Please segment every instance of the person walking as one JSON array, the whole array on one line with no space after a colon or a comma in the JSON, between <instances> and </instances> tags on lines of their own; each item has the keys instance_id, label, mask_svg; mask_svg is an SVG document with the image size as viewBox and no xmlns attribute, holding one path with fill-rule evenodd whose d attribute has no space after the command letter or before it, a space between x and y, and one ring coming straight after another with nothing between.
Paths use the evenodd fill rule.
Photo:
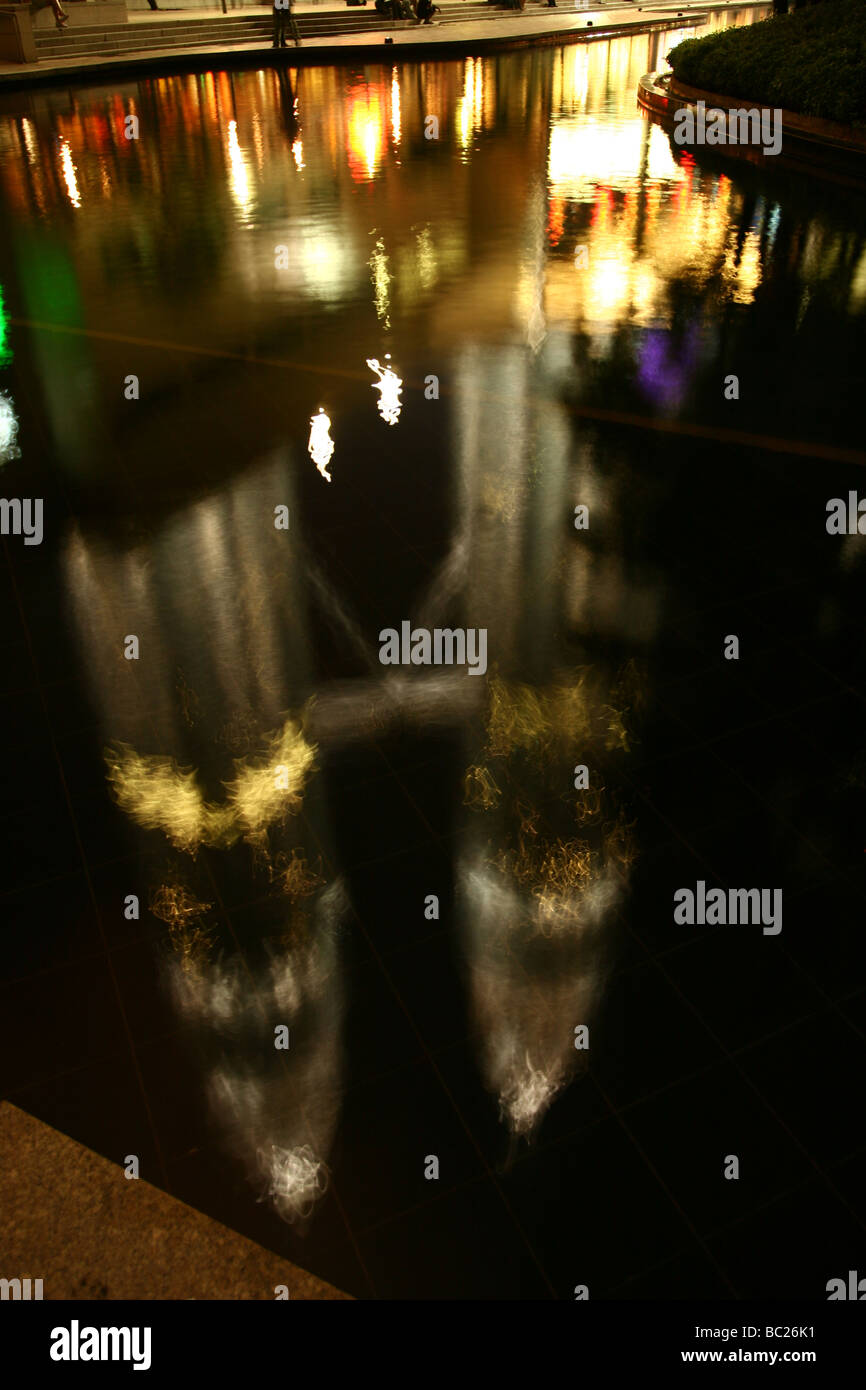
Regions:
<instances>
[{"instance_id":1,"label":"person walking","mask_svg":"<svg viewBox=\"0 0 866 1390\"><path fill-rule=\"evenodd\" d=\"M292 0L273 0L274 27L273 32L273 48L287 47L286 34L286 29L290 28L295 45L300 46L301 40L297 24L292 11Z\"/></svg>"}]
</instances>

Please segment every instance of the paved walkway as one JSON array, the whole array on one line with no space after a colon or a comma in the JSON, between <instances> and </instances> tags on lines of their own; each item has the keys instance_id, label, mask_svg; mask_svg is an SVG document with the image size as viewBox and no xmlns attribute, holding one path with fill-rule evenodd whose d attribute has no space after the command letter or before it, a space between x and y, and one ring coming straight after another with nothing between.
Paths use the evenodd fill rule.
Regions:
<instances>
[{"instance_id":1,"label":"paved walkway","mask_svg":"<svg viewBox=\"0 0 866 1390\"><path fill-rule=\"evenodd\" d=\"M129 1181L124 1168L95 1153L18 1108L6 1103L0 1104L0 1202L3 1213L3 1275L42 1278L44 1300L274 1300L276 1287L285 1284L291 1300L343 1300L349 1296L148 1183L145 1176Z\"/></svg>"},{"instance_id":2,"label":"paved walkway","mask_svg":"<svg viewBox=\"0 0 866 1390\"><path fill-rule=\"evenodd\" d=\"M386 35L392 38L391 52L400 49L408 59L432 50L441 56L570 39L584 34L606 37L662 25L693 24L710 11L763 7L766 0L724 0L713 4L696 0L658 0L654 3L596 3L578 8L575 0L559 0L556 10L531 4L524 13L499 11L489 19L424 26L379 29L307 38L299 48L289 47L285 54L290 63L340 62L363 55L382 57ZM251 55L274 53L260 42L227 44L213 41L180 49L158 47L126 55L46 59L30 66L0 63L0 91L7 87L42 84L77 74L88 77L121 71L202 66L205 61L224 65L232 59L248 60ZM130 11L131 23L138 25L223 17L222 9L193 9L182 11ZM346 15L346 4L328 0L318 5L312 0L298 0L296 13L322 16L330 11ZM241 10L228 11L229 16L269 16L270 6L246 6ZM371 5L348 11L360 17L371 14Z\"/></svg>"}]
</instances>

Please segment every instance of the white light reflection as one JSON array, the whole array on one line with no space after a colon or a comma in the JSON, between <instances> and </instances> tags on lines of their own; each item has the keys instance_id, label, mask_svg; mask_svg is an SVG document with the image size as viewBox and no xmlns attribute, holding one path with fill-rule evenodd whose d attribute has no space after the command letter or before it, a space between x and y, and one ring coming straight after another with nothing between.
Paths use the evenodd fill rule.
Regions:
<instances>
[{"instance_id":1,"label":"white light reflection","mask_svg":"<svg viewBox=\"0 0 866 1390\"><path fill-rule=\"evenodd\" d=\"M400 91L396 66L392 70L391 99L391 113L392 137L395 145L399 145L401 137L401 110Z\"/></svg>"},{"instance_id":2,"label":"white light reflection","mask_svg":"<svg viewBox=\"0 0 866 1390\"><path fill-rule=\"evenodd\" d=\"M682 182L683 174L673 155L670 142L662 127L653 123L649 132L649 145L647 155L647 177L653 180L669 182Z\"/></svg>"},{"instance_id":3,"label":"white light reflection","mask_svg":"<svg viewBox=\"0 0 866 1390\"><path fill-rule=\"evenodd\" d=\"M29 163L34 164L38 163L38 146L33 134L33 129L30 122L27 118L22 118L21 124Z\"/></svg>"},{"instance_id":4,"label":"white light reflection","mask_svg":"<svg viewBox=\"0 0 866 1390\"><path fill-rule=\"evenodd\" d=\"M65 139L61 141L61 167L68 194L70 201L75 208L81 208L81 198L77 182L77 172L72 159L70 147L68 143Z\"/></svg>"},{"instance_id":5,"label":"white light reflection","mask_svg":"<svg viewBox=\"0 0 866 1390\"><path fill-rule=\"evenodd\" d=\"M9 397L0 391L0 465L11 459L20 457L20 451L16 445L18 429L18 422L13 403Z\"/></svg>"},{"instance_id":6,"label":"white light reflection","mask_svg":"<svg viewBox=\"0 0 866 1390\"><path fill-rule=\"evenodd\" d=\"M325 1160L334 1138L340 1101L342 990L338 942L348 903L339 880L318 896L307 925L296 924L295 945L269 945L270 964L250 972L236 957L214 960L195 955L184 963L175 956L168 966L168 986L185 1021L220 1045L221 1060L208 1072L206 1086L209 1101L228 1145L244 1163L261 1192L260 1201L269 1200L285 1222L306 1222L329 1183ZM263 1016L274 1016L293 1026L302 1017L304 1026L292 1038L291 1052L280 1058L272 1048L263 1054L256 1040Z\"/></svg>"},{"instance_id":7,"label":"white light reflection","mask_svg":"<svg viewBox=\"0 0 866 1390\"><path fill-rule=\"evenodd\" d=\"M589 49L585 44L575 45L570 55L572 60L572 70L570 74L570 103L573 111L585 111L587 103L589 80Z\"/></svg>"},{"instance_id":8,"label":"white light reflection","mask_svg":"<svg viewBox=\"0 0 866 1390\"><path fill-rule=\"evenodd\" d=\"M306 293L326 303L340 303L355 289L359 273L354 263L351 239L341 225L329 225L320 218L294 218L283 234L282 239L289 248L291 264L298 263Z\"/></svg>"},{"instance_id":9,"label":"white light reflection","mask_svg":"<svg viewBox=\"0 0 866 1390\"><path fill-rule=\"evenodd\" d=\"M462 96L457 109L458 136L463 152L467 150L471 136L472 126L474 78L473 72L474 66L474 61L471 57L466 60L464 72L464 87Z\"/></svg>"},{"instance_id":10,"label":"white light reflection","mask_svg":"<svg viewBox=\"0 0 866 1390\"><path fill-rule=\"evenodd\" d=\"M236 120L230 120L228 127L228 150L231 167L231 179L233 195L242 212L246 212L252 200L249 187L249 181L245 159L238 140Z\"/></svg>"},{"instance_id":11,"label":"white light reflection","mask_svg":"<svg viewBox=\"0 0 866 1390\"><path fill-rule=\"evenodd\" d=\"M775 204L768 218L767 225L767 233L766 233L768 245L774 246L780 220L781 216L781 209L779 204Z\"/></svg>"},{"instance_id":12,"label":"white light reflection","mask_svg":"<svg viewBox=\"0 0 866 1390\"><path fill-rule=\"evenodd\" d=\"M303 144L301 139L297 138L293 143L291 148L296 167L298 171L302 170L305 166L303 155Z\"/></svg>"},{"instance_id":13,"label":"white light reflection","mask_svg":"<svg viewBox=\"0 0 866 1390\"><path fill-rule=\"evenodd\" d=\"M290 1223L297 1219L305 1219L310 1215L317 1201L327 1188L328 1177L325 1165L317 1159L311 1148L307 1145L290 1150L272 1144L270 1159L260 1153L260 1162L264 1162L268 1168L269 1188L268 1193L281 1217Z\"/></svg>"},{"instance_id":14,"label":"white light reflection","mask_svg":"<svg viewBox=\"0 0 866 1390\"><path fill-rule=\"evenodd\" d=\"M548 177L555 190L578 201L593 201L596 184L609 188L627 188L639 174L644 126L640 117L609 124L599 119L584 119L557 124L551 129L548 159Z\"/></svg>"},{"instance_id":15,"label":"white light reflection","mask_svg":"<svg viewBox=\"0 0 866 1390\"><path fill-rule=\"evenodd\" d=\"M389 366L382 368L377 359L366 359L368 367L379 376L379 381L373 384L373 389L380 392L378 407L381 416L390 426L398 422L402 406L400 398L403 382ZM390 359L390 354L386 354L386 361Z\"/></svg>"},{"instance_id":16,"label":"white light reflection","mask_svg":"<svg viewBox=\"0 0 866 1390\"><path fill-rule=\"evenodd\" d=\"M460 887L469 933L470 992L478 1033L484 1083L498 1098L501 1118L513 1135L531 1138L556 1096L568 1086L585 1061L559 1022L562 1016L582 1020L591 1017L604 979L603 952L604 928L621 894L621 879L609 866L584 888L565 895L557 903L534 899L512 889L477 856L461 864ZM539 940L545 940L544 955L551 963L546 971L531 967L538 958Z\"/></svg>"},{"instance_id":17,"label":"white light reflection","mask_svg":"<svg viewBox=\"0 0 866 1390\"><path fill-rule=\"evenodd\" d=\"M335 449L335 445L329 434L331 421L320 406L318 415L311 416L311 427L308 445L308 450L320 473L328 482L332 481L332 477L328 470L328 466Z\"/></svg>"}]
</instances>

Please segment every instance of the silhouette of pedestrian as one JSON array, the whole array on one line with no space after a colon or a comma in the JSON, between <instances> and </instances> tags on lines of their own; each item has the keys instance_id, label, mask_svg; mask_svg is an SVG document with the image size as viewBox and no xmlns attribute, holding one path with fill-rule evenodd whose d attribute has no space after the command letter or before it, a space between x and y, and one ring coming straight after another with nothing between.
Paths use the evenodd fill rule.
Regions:
<instances>
[{"instance_id":1,"label":"silhouette of pedestrian","mask_svg":"<svg viewBox=\"0 0 866 1390\"><path fill-rule=\"evenodd\" d=\"M296 103L297 99L292 87L288 69L283 67L276 70L280 97L280 102L285 128L290 140L294 142L300 135L300 126L297 115Z\"/></svg>"},{"instance_id":2,"label":"silhouette of pedestrian","mask_svg":"<svg viewBox=\"0 0 866 1390\"><path fill-rule=\"evenodd\" d=\"M286 28L290 28L295 45L300 46L301 41L297 24L292 11L292 0L273 0L274 27L273 32L273 48L286 47Z\"/></svg>"}]
</instances>

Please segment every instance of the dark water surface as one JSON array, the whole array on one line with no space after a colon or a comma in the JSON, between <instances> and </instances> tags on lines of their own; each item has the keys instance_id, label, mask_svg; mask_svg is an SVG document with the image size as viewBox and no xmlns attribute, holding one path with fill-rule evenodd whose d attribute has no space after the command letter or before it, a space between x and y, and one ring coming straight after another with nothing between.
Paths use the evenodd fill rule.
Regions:
<instances>
[{"instance_id":1,"label":"dark water surface","mask_svg":"<svg viewBox=\"0 0 866 1390\"><path fill-rule=\"evenodd\" d=\"M862 488L866 231L862 199L777 170L682 154L636 107L636 82L681 36L668 33L458 62L195 75L5 98L0 113L0 437L5 498L44 497L43 544L3 537L3 842L0 1093L118 1162L137 1153L143 1176L361 1297L612 1297L823 1297L827 1280L864 1266L864 892L864 536L827 535L826 501ZM487 630L487 670L381 665L378 633L401 625ZM783 929L675 924L672 894L697 885L783 890Z\"/></svg>"}]
</instances>

